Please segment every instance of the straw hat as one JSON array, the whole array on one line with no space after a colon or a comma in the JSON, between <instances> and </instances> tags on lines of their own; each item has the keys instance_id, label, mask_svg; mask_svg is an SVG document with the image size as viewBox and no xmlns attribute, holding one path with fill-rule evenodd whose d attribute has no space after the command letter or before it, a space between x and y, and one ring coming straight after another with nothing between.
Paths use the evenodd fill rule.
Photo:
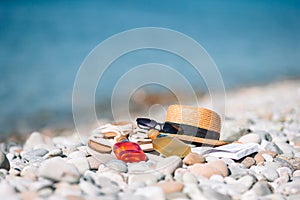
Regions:
<instances>
[{"instance_id":1,"label":"straw hat","mask_svg":"<svg viewBox=\"0 0 300 200\"><path fill-rule=\"evenodd\" d=\"M215 112L206 108L202 108L190 106L182 105L172 105L168 108L165 122L169 122L181 125L186 125L196 127L202 131L200 132L204 132L207 134L203 138L181 135L176 136L176 133L171 135L191 142L195 142L212 145L217 146L227 144L227 142L221 141L219 140L220 136L221 126L221 119L219 115ZM211 134L217 135L217 137L211 138L208 136Z\"/></svg>"}]
</instances>

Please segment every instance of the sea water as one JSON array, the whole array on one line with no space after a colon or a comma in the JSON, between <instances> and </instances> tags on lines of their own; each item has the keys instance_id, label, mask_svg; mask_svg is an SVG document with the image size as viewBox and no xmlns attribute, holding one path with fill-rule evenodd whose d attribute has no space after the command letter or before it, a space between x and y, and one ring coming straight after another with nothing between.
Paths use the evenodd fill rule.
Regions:
<instances>
[{"instance_id":1,"label":"sea water","mask_svg":"<svg viewBox=\"0 0 300 200\"><path fill-rule=\"evenodd\" d=\"M62 1L0 1L0 134L17 130L30 124L31 127L44 127L50 120L54 123L65 120L72 122L72 90L77 71L84 59L94 47L107 38L122 31L140 27L162 27L172 29L183 33L191 37L202 45L207 51L215 62L222 76L226 88L238 87L249 84L264 83L283 78L300 77L300 6L299 1L270 0L258 1L245 1L241 0L223 1L200 1L196 0L184 1L179 0L125 1ZM184 60L165 52L150 50L145 50L122 57L115 62L107 72L106 78L100 82L98 88L101 92L96 92L97 101L107 103L116 82L126 71L137 65L152 62L160 63L173 67L182 73L193 85L206 90L205 83Z\"/></svg>"}]
</instances>

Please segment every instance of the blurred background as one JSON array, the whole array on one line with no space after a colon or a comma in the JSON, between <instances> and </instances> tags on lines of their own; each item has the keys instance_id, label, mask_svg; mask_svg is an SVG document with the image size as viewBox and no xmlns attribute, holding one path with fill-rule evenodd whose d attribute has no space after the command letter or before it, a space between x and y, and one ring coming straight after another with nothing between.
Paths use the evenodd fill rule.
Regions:
<instances>
[{"instance_id":1,"label":"blurred background","mask_svg":"<svg viewBox=\"0 0 300 200\"><path fill-rule=\"evenodd\" d=\"M142 0L123 1L119 0L96 1L65 1L47 0L45 1L0 1L0 135L24 132L51 126L57 128L62 127L66 128L73 127L72 110L72 90L77 71L85 58L92 49L102 41L115 34L129 29L141 27L162 27L172 29L183 33L193 38L205 48L217 65L221 73L226 89L231 89L254 84L263 84L282 79L298 78L300 74L300 1L278 0L234 0L226 1L209 0L205 1L195 0L154 0L150 1ZM99 87L102 92L97 92L97 109L101 111L109 101L112 89L119 76L118 71L121 67L128 69L133 66L149 62L156 62L173 66L181 71L201 93L206 91L205 84L199 78L193 76L193 70L182 60L173 55L155 51L142 51L119 59L107 73L107 77ZM157 103L155 99L150 99L150 103Z\"/></svg>"}]
</instances>

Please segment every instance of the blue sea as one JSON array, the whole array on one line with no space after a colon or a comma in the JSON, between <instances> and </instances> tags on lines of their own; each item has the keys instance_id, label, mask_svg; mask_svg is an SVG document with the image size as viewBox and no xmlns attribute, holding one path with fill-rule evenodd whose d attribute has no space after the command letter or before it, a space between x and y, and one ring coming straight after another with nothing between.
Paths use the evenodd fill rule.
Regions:
<instances>
[{"instance_id":1,"label":"blue sea","mask_svg":"<svg viewBox=\"0 0 300 200\"><path fill-rule=\"evenodd\" d=\"M37 129L64 121L68 124L72 124L72 90L77 71L85 58L94 47L104 40L113 35L129 29L144 27L162 27L178 31L191 37L204 47L216 64L222 76L226 89L236 88L247 85L268 83L277 80L289 78L298 78L300 74L300 1L278 0L231 0L227 1L219 0L184 0L146 0L68 1L44 0L46 1L0 1L0 135L23 130L30 130ZM176 68L182 61L174 56L155 51L144 51L119 60L102 86L104 93L96 95L97 101L107 103L113 86L118 79L118 65L128 69L132 66L149 62L155 62L167 64ZM182 72L191 82L195 86L205 89L202 81L192 77L193 72L186 66Z\"/></svg>"}]
</instances>

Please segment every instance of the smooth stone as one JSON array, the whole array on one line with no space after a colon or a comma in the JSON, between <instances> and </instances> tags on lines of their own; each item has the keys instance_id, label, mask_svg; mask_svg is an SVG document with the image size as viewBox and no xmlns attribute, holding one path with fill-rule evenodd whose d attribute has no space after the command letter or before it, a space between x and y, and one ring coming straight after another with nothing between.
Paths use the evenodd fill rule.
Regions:
<instances>
[{"instance_id":1,"label":"smooth stone","mask_svg":"<svg viewBox=\"0 0 300 200\"><path fill-rule=\"evenodd\" d=\"M265 150L269 151L273 151L277 153L278 154L283 154L283 152L278 146L278 145L272 142L270 142L265 146Z\"/></svg>"},{"instance_id":2,"label":"smooth stone","mask_svg":"<svg viewBox=\"0 0 300 200\"><path fill-rule=\"evenodd\" d=\"M41 148L35 148L37 149L30 150L25 152L23 155L21 154L22 157L42 157L49 152L47 149Z\"/></svg>"},{"instance_id":3,"label":"smooth stone","mask_svg":"<svg viewBox=\"0 0 300 200\"><path fill-rule=\"evenodd\" d=\"M291 195L300 194L300 189L299 184L300 186L299 182L293 182L295 181L287 183L286 183L280 186L280 187L276 190L280 193L284 195Z\"/></svg>"},{"instance_id":4,"label":"smooth stone","mask_svg":"<svg viewBox=\"0 0 300 200\"><path fill-rule=\"evenodd\" d=\"M124 178L121 174L114 172L107 172L103 173L97 173L97 177L95 180L95 184L96 184L106 189L110 192L119 191L119 187L126 187L126 182L125 184ZM111 188L111 190L110 191L107 189Z\"/></svg>"},{"instance_id":5,"label":"smooth stone","mask_svg":"<svg viewBox=\"0 0 300 200\"><path fill-rule=\"evenodd\" d=\"M247 170L246 170L247 168L242 164L238 163L234 163L234 164L228 166L230 172L230 176L237 179L242 177L246 175L247 175Z\"/></svg>"},{"instance_id":6,"label":"smooth stone","mask_svg":"<svg viewBox=\"0 0 300 200\"><path fill-rule=\"evenodd\" d=\"M34 191L25 191L23 192L18 195L19 199L26 200L31 200L38 199L38 193L37 193Z\"/></svg>"},{"instance_id":7,"label":"smooth stone","mask_svg":"<svg viewBox=\"0 0 300 200\"><path fill-rule=\"evenodd\" d=\"M34 182L29 186L29 190L32 191L38 191L44 188L48 187L52 187L53 185L53 181L46 179L41 179L39 180Z\"/></svg>"},{"instance_id":8,"label":"smooth stone","mask_svg":"<svg viewBox=\"0 0 300 200\"><path fill-rule=\"evenodd\" d=\"M258 134L250 133L249 134L243 135L243 136L239 138L238 142L245 143L255 143L260 144L261 142L261 138Z\"/></svg>"},{"instance_id":9,"label":"smooth stone","mask_svg":"<svg viewBox=\"0 0 300 200\"><path fill-rule=\"evenodd\" d=\"M189 184L185 185L185 186L183 190L183 192L187 194L192 200L207 199L203 194L199 187L197 185L193 184Z\"/></svg>"},{"instance_id":10,"label":"smooth stone","mask_svg":"<svg viewBox=\"0 0 300 200\"><path fill-rule=\"evenodd\" d=\"M60 148L53 148L55 149L51 149L47 154L42 157L45 159L46 159L57 156L61 156L63 153L62 149Z\"/></svg>"},{"instance_id":11,"label":"smooth stone","mask_svg":"<svg viewBox=\"0 0 300 200\"><path fill-rule=\"evenodd\" d=\"M179 192L174 192L176 193L171 193L166 195L166 199L169 200L184 200L189 199L187 195L185 193Z\"/></svg>"},{"instance_id":12,"label":"smooth stone","mask_svg":"<svg viewBox=\"0 0 300 200\"><path fill-rule=\"evenodd\" d=\"M114 160L109 161L105 164L107 167L120 173L126 173L128 171L126 163L123 161L114 159Z\"/></svg>"},{"instance_id":13,"label":"smooth stone","mask_svg":"<svg viewBox=\"0 0 300 200\"><path fill-rule=\"evenodd\" d=\"M255 160L255 159L251 157L247 157L244 159L243 160L241 163L242 164L247 168L249 168L254 165L256 161Z\"/></svg>"},{"instance_id":14,"label":"smooth stone","mask_svg":"<svg viewBox=\"0 0 300 200\"><path fill-rule=\"evenodd\" d=\"M292 170L290 168L286 167L281 167L277 169L277 171L280 177L285 177L289 180L292 176Z\"/></svg>"},{"instance_id":15,"label":"smooth stone","mask_svg":"<svg viewBox=\"0 0 300 200\"><path fill-rule=\"evenodd\" d=\"M74 199L75 200L83 199L83 197L80 197L82 194L79 184L72 184L72 185L68 183L64 182L57 182L59 183L55 183L55 194L60 195L65 197L69 200Z\"/></svg>"},{"instance_id":16,"label":"smooth stone","mask_svg":"<svg viewBox=\"0 0 300 200\"><path fill-rule=\"evenodd\" d=\"M25 152L26 151L30 151L29 150L42 147L44 144L45 146L45 142L43 138L39 132L33 132L28 138L25 143L23 148Z\"/></svg>"},{"instance_id":17,"label":"smooth stone","mask_svg":"<svg viewBox=\"0 0 300 200\"><path fill-rule=\"evenodd\" d=\"M299 157L295 157L293 158L289 158L288 161L292 166L294 170L300 170L300 158Z\"/></svg>"},{"instance_id":18,"label":"smooth stone","mask_svg":"<svg viewBox=\"0 0 300 200\"><path fill-rule=\"evenodd\" d=\"M260 197L260 200L286 200L286 198L285 198L279 194L270 194L262 197Z\"/></svg>"},{"instance_id":19,"label":"smooth stone","mask_svg":"<svg viewBox=\"0 0 300 200\"><path fill-rule=\"evenodd\" d=\"M93 183L86 181L80 180L79 185L79 186L84 193L89 195L92 196L96 197L97 196L101 193L100 187L97 187L99 186L93 184Z\"/></svg>"},{"instance_id":20,"label":"smooth stone","mask_svg":"<svg viewBox=\"0 0 300 200\"><path fill-rule=\"evenodd\" d=\"M271 155L267 154L262 154L262 156L266 162L273 162L273 157Z\"/></svg>"},{"instance_id":21,"label":"smooth stone","mask_svg":"<svg viewBox=\"0 0 300 200\"><path fill-rule=\"evenodd\" d=\"M104 164L111 160L116 159L116 157L114 155L105 153L99 153L95 151L93 151L93 150L89 148L87 149L89 154L91 155L101 163Z\"/></svg>"},{"instance_id":22,"label":"smooth stone","mask_svg":"<svg viewBox=\"0 0 300 200\"><path fill-rule=\"evenodd\" d=\"M293 177L300 177L300 170L297 170L293 172Z\"/></svg>"},{"instance_id":23,"label":"smooth stone","mask_svg":"<svg viewBox=\"0 0 300 200\"><path fill-rule=\"evenodd\" d=\"M39 169L39 176L52 180L57 181L62 181L71 183L75 183L79 182L80 174L76 167L73 165L65 162L62 158L58 157L54 157L47 160L42 163L40 168Z\"/></svg>"},{"instance_id":24,"label":"smooth stone","mask_svg":"<svg viewBox=\"0 0 300 200\"><path fill-rule=\"evenodd\" d=\"M250 175L246 175L239 179L235 182L233 184L235 190L240 193L243 193L249 190L254 183L256 182L256 178L254 178L254 177Z\"/></svg>"},{"instance_id":25,"label":"smooth stone","mask_svg":"<svg viewBox=\"0 0 300 200\"><path fill-rule=\"evenodd\" d=\"M207 163L207 165L215 168L221 172L221 175L225 177L226 176L228 176L228 172L229 174L227 166L225 162L221 160L216 160L218 161L214 161Z\"/></svg>"},{"instance_id":26,"label":"smooth stone","mask_svg":"<svg viewBox=\"0 0 300 200\"><path fill-rule=\"evenodd\" d=\"M253 191L252 190L248 191L243 194L242 193L241 200L258 200L259 199L258 195Z\"/></svg>"},{"instance_id":27,"label":"smooth stone","mask_svg":"<svg viewBox=\"0 0 300 200\"><path fill-rule=\"evenodd\" d=\"M30 165L29 165L25 167L24 167L21 172L20 175L25 178L33 180L37 180L38 171L38 167Z\"/></svg>"},{"instance_id":28,"label":"smooth stone","mask_svg":"<svg viewBox=\"0 0 300 200\"><path fill-rule=\"evenodd\" d=\"M89 161L90 169L95 170L97 170L99 167L101 163L101 162L92 156L88 157L87 156L88 163Z\"/></svg>"},{"instance_id":29,"label":"smooth stone","mask_svg":"<svg viewBox=\"0 0 300 200\"><path fill-rule=\"evenodd\" d=\"M255 192L255 194L257 194L259 196L263 196L271 194L272 192L270 188L270 187L267 182L257 182L252 188L251 190Z\"/></svg>"},{"instance_id":30,"label":"smooth stone","mask_svg":"<svg viewBox=\"0 0 300 200\"><path fill-rule=\"evenodd\" d=\"M224 182L224 177L220 175L212 175L210 178L210 180L218 182Z\"/></svg>"},{"instance_id":31,"label":"smooth stone","mask_svg":"<svg viewBox=\"0 0 300 200\"><path fill-rule=\"evenodd\" d=\"M45 198L50 196L51 194L52 196L53 190L51 187L46 187L48 188L42 188L42 189L38 191L39 196Z\"/></svg>"},{"instance_id":32,"label":"smooth stone","mask_svg":"<svg viewBox=\"0 0 300 200\"><path fill-rule=\"evenodd\" d=\"M282 151L284 155L291 158L295 156L293 155L297 152L296 151L293 147L293 146L287 143L283 142L277 142L276 144Z\"/></svg>"},{"instance_id":33,"label":"smooth stone","mask_svg":"<svg viewBox=\"0 0 300 200\"><path fill-rule=\"evenodd\" d=\"M300 194L295 194L297 195L290 195L285 199L290 200L299 200L300 198Z\"/></svg>"},{"instance_id":34,"label":"smooth stone","mask_svg":"<svg viewBox=\"0 0 300 200\"><path fill-rule=\"evenodd\" d=\"M205 158L199 154L194 152L189 153L183 160L183 163L187 165L192 165L198 163L203 163L205 162Z\"/></svg>"},{"instance_id":35,"label":"smooth stone","mask_svg":"<svg viewBox=\"0 0 300 200\"><path fill-rule=\"evenodd\" d=\"M203 188L203 194L206 198L207 199L222 200L230 200L232 199L228 196L220 193L214 190L209 187L205 188Z\"/></svg>"},{"instance_id":36,"label":"smooth stone","mask_svg":"<svg viewBox=\"0 0 300 200\"><path fill-rule=\"evenodd\" d=\"M267 154L273 157L274 158L277 154L276 152L272 151L259 151L254 157L254 158L256 162L256 164L263 163L265 160L263 156L261 155L263 154Z\"/></svg>"},{"instance_id":37,"label":"smooth stone","mask_svg":"<svg viewBox=\"0 0 300 200\"><path fill-rule=\"evenodd\" d=\"M210 178L212 175L217 174L224 176L227 176L228 174L228 169L225 163L226 162L224 162L220 160L216 160L218 161L213 161L209 163L205 164L195 164L191 166L188 167L188 170L192 173L197 176L201 176L203 177Z\"/></svg>"},{"instance_id":38,"label":"smooth stone","mask_svg":"<svg viewBox=\"0 0 300 200\"><path fill-rule=\"evenodd\" d=\"M206 156L205 159L207 163L219 160L217 157L211 156Z\"/></svg>"},{"instance_id":39,"label":"smooth stone","mask_svg":"<svg viewBox=\"0 0 300 200\"><path fill-rule=\"evenodd\" d=\"M300 136L295 136L297 137L294 137L292 141L295 146L299 146L300 148Z\"/></svg>"},{"instance_id":40,"label":"smooth stone","mask_svg":"<svg viewBox=\"0 0 300 200\"><path fill-rule=\"evenodd\" d=\"M7 174L8 176L8 170L4 169L0 169L0 181L2 177L4 180Z\"/></svg>"},{"instance_id":41,"label":"smooth stone","mask_svg":"<svg viewBox=\"0 0 300 200\"><path fill-rule=\"evenodd\" d=\"M139 182L140 183L147 185L151 185L157 182L157 178L154 174L148 173L146 174L132 174L128 176L128 184L131 184Z\"/></svg>"},{"instance_id":42,"label":"smooth stone","mask_svg":"<svg viewBox=\"0 0 300 200\"><path fill-rule=\"evenodd\" d=\"M153 173L154 171L149 165L149 163L143 161L141 162L131 163L127 163L128 171L128 173L136 174Z\"/></svg>"},{"instance_id":43,"label":"smooth stone","mask_svg":"<svg viewBox=\"0 0 300 200\"><path fill-rule=\"evenodd\" d=\"M134 194L137 195L143 196L148 199L163 200L165 200L165 195L163 189L159 187L155 186L149 186L142 188L138 188L135 192Z\"/></svg>"},{"instance_id":44,"label":"smooth stone","mask_svg":"<svg viewBox=\"0 0 300 200\"><path fill-rule=\"evenodd\" d=\"M197 184L198 182L198 180L195 175L190 172L185 172L182 176L182 180L184 184Z\"/></svg>"},{"instance_id":45,"label":"smooth stone","mask_svg":"<svg viewBox=\"0 0 300 200\"><path fill-rule=\"evenodd\" d=\"M237 182L238 181L234 178L230 176L226 177L224 177L224 182L228 184L236 184Z\"/></svg>"},{"instance_id":46,"label":"smooth stone","mask_svg":"<svg viewBox=\"0 0 300 200\"><path fill-rule=\"evenodd\" d=\"M90 169L90 166L88 161L86 157L77 157L79 158L74 158L67 161L67 163L73 164L76 167L80 174L84 174L84 172Z\"/></svg>"},{"instance_id":47,"label":"smooth stone","mask_svg":"<svg viewBox=\"0 0 300 200\"><path fill-rule=\"evenodd\" d=\"M0 169L5 169L9 171L10 169L10 165L9 161L6 156L1 150L0 153Z\"/></svg>"},{"instance_id":48,"label":"smooth stone","mask_svg":"<svg viewBox=\"0 0 300 200\"><path fill-rule=\"evenodd\" d=\"M176 169L182 166L182 161L180 157L176 156L170 156L157 163L156 167L157 168L155 169L164 174L173 174Z\"/></svg>"},{"instance_id":49,"label":"smooth stone","mask_svg":"<svg viewBox=\"0 0 300 200\"><path fill-rule=\"evenodd\" d=\"M231 165L232 164L236 162L232 159L228 158L221 158L221 160L225 162L227 165Z\"/></svg>"},{"instance_id":50,"label":"smooth stone","mask_svg":"<svg viewBox=\"0 0 300 200\"><path fill-rule=\"evenodd\" d=\"M271 141L272 141L272 137L271 134L265 131L254 131L253 134L259 135L262 140Z\"/></svg>"},{"instance_id":51,"label":"smooth stone","mask_svg":"<svg viewBox=\"0 0 300 200\"><path fill-rule=\"evenodd\" d=\"M177 168L174 173L174 179L177 181L182 182L183 181L182 178L183 180L183 176L185 173L189 173L187 172L188 170L187 169L179 168Z\"/></svg>"},{"instance_id":52,"label":"smooth stone","mask_svg":"<svg viewBox=\"0 0 300 200\"><path fill-rule=\"evenodd\" d=\"M279 167L285 167L289 168L293 173L294 170L293 165L288 161L284 159L280 158L276 157L278 158L273 159L275 160L273 161L277 163Z\"/></svg>"},{"instance_id":53,"label":"smooth stone","mask_svg":"<svg viewBox=\"0 0 300 200\"><path fill-rule=\"evenodd\" d=\"M171 181L164 181L160 182L154 185L155 186L157 186L161 188L164 192L166 194L177 192L181 192L183 190L184 184L179 182Z\"/></svg>"},{"instance_id":54,"label":"smooth stone","mask_svg":"<svg viewBox=\"0 0 300 200\"><path fill-rule=\"evenodd\" d=\"M75 159L84 157L85 159L86 155L84 152L80 151L73 151L75 152L71 152L68 156L68 158Z\"/></svg>"},{"instance_id":55,"label":"smooth stone","mask_svg":"<svg viewBox=\"0 0 300 200\"><path fill-rule=\"evenodd\" d=\"M279 175L276 170L277 169L271 168L267 168L265 169L261 172L265 177L267 180L268 181L272 182L276 180L279 176Z\"/></svg>"},{"instance_id":56,"label":"smooth stone","mask_svg":"<svg viewBox=\"0 0 300 200\"><path fill-rule=\"evenodd\" d=\"M10 177L9 180L9 184L13 186L14 187L16 191L21 192L27 191L30 186L33 182L32 180L21 178L23 177Z\"/></svg>"}]
</instances>

